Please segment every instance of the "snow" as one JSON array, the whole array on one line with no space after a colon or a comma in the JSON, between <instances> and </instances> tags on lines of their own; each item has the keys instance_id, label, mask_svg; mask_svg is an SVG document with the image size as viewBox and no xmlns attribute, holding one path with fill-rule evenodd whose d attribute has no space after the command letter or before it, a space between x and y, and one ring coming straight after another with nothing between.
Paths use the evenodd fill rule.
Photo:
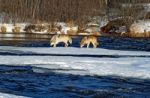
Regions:
<instances>
[{"instance_id":1,"label":"snow","mask_svg":"<svg viewBox=\"0 0 150 98\"><path fill-rule=\"evenodd\" d=\"M122 26L118 28L120 29L115 31L118 33L126 33L127 31L127 30L126 26Z\"/></svg>"},{"instance_id":2,"label":"snow","mask_svg":"<svg viewBox=\"0 0 150 98\"><path fill-rule=\"evenodd\" d=\"M0 28L2 25L6 26L7 30L7 32L12 32L13 27L14 28L13 24L0 24ZM17 23L17 26L21 27L21 32L26 32L22 29L24 29L27 24L28 23Z\"/></svg>"},{"instance_id":3,"label":"snow","mask_svg":"<svg viewBox=\"0 0 150 98\"><path fill-rule=\"evenodd\" d=\"M140 33L144 33L144 31L149 32L150 30L150 20L139 20L138 22L131 25L130 30L132 32Z\"/></svg>"},{"instance_id":4,"label":"snow","mask_svg":"<svg viewBox=\"0 0 150 98\"><path fill-rule=\"evenodd\" d=\"M46 30L42 32L36 32L38 31L34 32L36 31L32 31L33 33L38 34L48 34L48 32Z\"/></svg>"},{"instance_id":5,"label":"snow","mask_svg":"<svg viewBox=\"0 0 150 98\"><path fill-rule=\"evenodd\" d=\"M36 53L41 54L39 53L48 54L65 54L63 55L71 54L78 55L83 54L96 55L106 55L106 57L93 57L69 56L53 56L49 55L43 56L38 55L34 56L35 55L25 56L18 56L16 55L12 56L8 55L4 56L0 55L0 64L12 65L16 66L17 65L24 66L29 65L35 67L45 68L50 69L55 69L57 70L53 70L53 71L61 73L73 74L82 75L93 75L106 76L110 75L127 77L142 78L150 78L150 58L148 57L137 57L140 56L150 56L149 52L124 51L115 50L99 49L90 49L82 48L84 49L76 48L33 48L13 47L0 47L0 51L3 52L18 52L20 51L24 53ZM111 55L115 55L122 56L126 55L135 56L133 57L118 57L120 58L107 57L107 56ZM33 71L40 72L42 71L40 70L35 68L35 70ZM70 69L67 71L59 70L56 69L66 69Z\"/></svg>"},{"instance_id":6,"label":"snow","mask_svg":"<svg viewBox=\"0 0 150 98\"><path fill-rule=\"evenodd\" d=\"M72 27L67 27L63 26L61 32L64 32L62 33L67 34L67 31L72 30L73 30L77 31L78 27L74 27L70 28Z\"/></svg>"},{"instance_id":7,"label":"snow","mask_svg":"<svg viewBox=\"0 0 150 98\"><path fill-rule=\"evenodd\" d=\"M10 94L0 93L0 98L27 98L29 97L18 96Z\"/></svg>"}]
</instances>

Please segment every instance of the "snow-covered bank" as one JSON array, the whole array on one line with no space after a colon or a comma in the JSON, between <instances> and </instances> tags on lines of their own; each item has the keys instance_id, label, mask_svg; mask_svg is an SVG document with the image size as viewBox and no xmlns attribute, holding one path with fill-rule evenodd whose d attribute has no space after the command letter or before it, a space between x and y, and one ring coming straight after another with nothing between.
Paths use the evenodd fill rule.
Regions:
<instances>
[{"instance_id":1,"label":"snow-covered bank","mask_svg":"<svg viewBox=\"0 0 150 98\"><path fill-rule=\"evenodd\" d=\"M13 34L12 30L14 27L14 25L12 24L0 24L0 28L2 26L6 26L7 30L6 31L10 33L8 34L9 33L1 34L0 33L0 37L7 37L10 39L8 40L12 40L14 38L10 38L8 37L25 37L25 35L17 35L17 36ZM23 30L27 24L28 23L18 23L20 24L16 24L20 27L21 27L20 32L24 33L26 31ZM1 29L0 31L1 33ZM12 33L12 34L11 35L11 33Z\"/></svg>"},{"instance_id":2,"label":"snow-covered bank","mask_svg":"<svg viewBox=\"0 0 150 98\"><path fill-rule=\"evenodd\" d=\"M150 20L139 20L138 22L131 25L130 30L132 32L140 33L144 33L145 31L148 32L150 31Z\"/></svg>"},{"instance_id":3,"label":"snow-covered bank","mask_svg":"<svg viewBox=\"0 0 150 98\"><path fill-rule=\"evenodd\" d=\"M7 32L12 32L13 27L14 29L14 24L0 24L0 28L2 26L6 26L7 30ZM21 32L26 32L23 30L28 23L17 23L18 26L21 27Z\"/></svg>"},{"instance_id":4,"label":"snow-covered bank","mask_svg":"<svg viewBox=\"0 0 150 98\"><path fill-rule=\"evenodd\" d=\"M51 71L67 73L71 74L86 75L97 75L104 76L111 75L127 77L144 78L150 78L150 58L148 57L133 57L123 58L125 57L117 58L109 58L105 57L101 58L85 57L64 56L31 56L16 56L18 55L10 56L11 55L3 56L1 54L0 59L0 64L19 66L32 66L37 67L50 69ZM82 48L84 49L76 48L33 48L13 47L0 47L0 51L7 52L27 52L42 53L49 54L47 53L54 54L87 54L106 55L145 55L149 56L150 54L149 52L144 52L128 51L106 50L108 49L90 49ZM36 69L33 71L40 72L41 72L41 70ZM68 69L66 70L58 70L60 69Z\"/></svg>"}]
</instances>

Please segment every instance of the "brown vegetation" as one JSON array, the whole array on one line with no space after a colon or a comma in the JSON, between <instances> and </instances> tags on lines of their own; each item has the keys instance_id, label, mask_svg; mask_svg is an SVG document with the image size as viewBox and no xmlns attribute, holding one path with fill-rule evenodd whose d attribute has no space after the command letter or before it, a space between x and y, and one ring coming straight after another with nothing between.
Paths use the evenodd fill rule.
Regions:
<instances>
[{"instance_id":1,"label":"brown vegetation","mask_svg":"<svg viewBox=\"0 0 150 98\"><path fill-rule=\"evenodd\" d=\"M144 37L142 38L150 37L150 32L139 33L137 32L130 32L126 35L129 37Z\"/></svg>"},{"instance_id":2,"label":"brown vegetation","mask_svg":"<svg viewBox=\"0 0 150 98\"><path fill-rule=\"evenodd\" d=\"M6 26L1 26L1 31L2 33L6 33L7 31L7 30Z\"/></svg>"},{"instance_id":3,"label":"brown vegetation","mask_svg":"<svg viewBox=\"0 0 150 98\"><path fill-rule=\"evenodd\" d=\"M12 30L13 33L20 33L21 29L21 27L17 26L15 26Z\"/></svg>"}]
</instances>

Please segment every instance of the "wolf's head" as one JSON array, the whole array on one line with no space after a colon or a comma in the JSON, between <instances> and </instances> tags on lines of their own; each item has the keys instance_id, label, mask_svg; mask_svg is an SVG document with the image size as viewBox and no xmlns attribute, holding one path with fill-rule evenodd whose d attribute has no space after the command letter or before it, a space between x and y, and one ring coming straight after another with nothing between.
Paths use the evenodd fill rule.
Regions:
<instances>
[{"instance_id":1,"label":"wolf's head","mask_svg":"<svg viewBox=\"0 0 150 98\"><path fill-rule=\"evenodd\" d=\"M81 40L80 45L81 49L86 43L87 39L87 37L85 37Z\"/></svg>"}]
</instances>

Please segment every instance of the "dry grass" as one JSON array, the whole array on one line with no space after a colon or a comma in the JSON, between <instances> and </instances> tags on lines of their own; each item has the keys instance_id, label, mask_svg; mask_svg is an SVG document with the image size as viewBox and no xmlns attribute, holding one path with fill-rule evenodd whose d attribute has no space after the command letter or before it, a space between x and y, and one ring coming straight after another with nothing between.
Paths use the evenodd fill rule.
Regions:
<instances>
[{"instance_id":1,"label":"dry grass","mask_svg":"<svg viewBox=\"0 0 150 98\"><path fill-rule=\"evenodd\" d=\"M6 26L1 26L1 33L6 33L7 31L7 30Z\"/></svg>"},{"instance_id":2,"label":"dry grass","mask_svg":"<svg viewBox=\"0 0 150 98\"><path fill-rule=\"evenodd\" d=\"M15 26L12 30L13 33L20 33L21 31L21 27L17 26Z\"/></svg>"}]
</instances>

